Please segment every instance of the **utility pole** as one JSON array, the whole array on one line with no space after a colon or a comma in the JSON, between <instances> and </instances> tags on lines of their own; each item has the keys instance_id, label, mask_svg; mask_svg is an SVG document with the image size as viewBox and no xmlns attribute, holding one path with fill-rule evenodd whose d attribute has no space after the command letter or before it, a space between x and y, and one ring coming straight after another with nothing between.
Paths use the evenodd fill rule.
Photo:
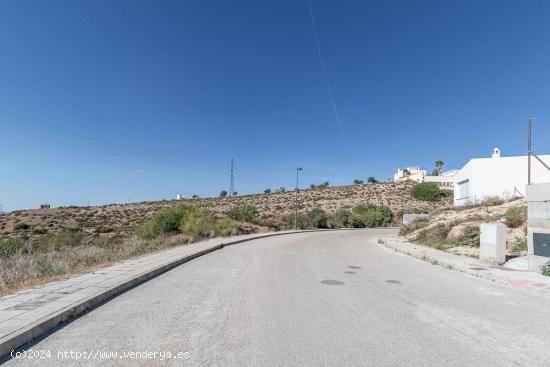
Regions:
<instances>
[{"instance_id":1,"label":"utility pole","mask_svg":"<svg viewBox=\"0 0 550 367\"><path fill-rule=\"evenodd\" d=\"M534 118L529 118L528 121L528 184L531 184L531 166L532 146L532 124L534 120Z\"/></svg>"},{"instance_id":2,"label":"utility pole","mask_svg":"<svg viewBox=\"0 0 550 367\"><path fill-rule=\"evenodd\" d=\"M234 160L232 157L230 165L230 178L229 191L229 195L231 198L234 194L235 189L234 186L234 168L235 168L234 164Z\"/></svg>"},{"instance_id":3,"label":"utility pole","mask_svg":"<svg viewBox=\"0 0 550 367\"><path fill-rule=\"evenodd\" d=\"M299 180L298 182L299 175L299 171L303 170L301 169L303 168L299 167L297 168L296 169L296 178L295 197L295 231L299 230L298 229L297 223L298 209L298 192Z\"/></svg>"}]
</instances>

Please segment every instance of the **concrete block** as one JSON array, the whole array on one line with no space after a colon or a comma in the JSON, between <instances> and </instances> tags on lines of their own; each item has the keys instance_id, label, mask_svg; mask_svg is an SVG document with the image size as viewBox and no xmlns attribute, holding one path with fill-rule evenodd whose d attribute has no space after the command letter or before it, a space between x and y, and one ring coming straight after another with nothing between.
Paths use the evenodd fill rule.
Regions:
<instances>
[{"instance_id":1,"label":"concrete block","mask_svg":"<svg viewBox=\"0 0 550 367\"><path fill-rule=\"evenodd\" d=\"M480 262L490 265L497 265L505 263L506 239L506 226L502 224L496 224L488 223L480 225L480 253L479 258Z\"/></svg>"},{"instance_id":2,"label":"concrete block","mask_svg":"<svg viewBox=\"0 0 550 367\"><path fill-rule=\"evenodd\" d=\"M545 201L550 200L550 183L544 183L540 184L532 184L526 186L526 197L528 202Z\"/></svg>"}]
</instances>

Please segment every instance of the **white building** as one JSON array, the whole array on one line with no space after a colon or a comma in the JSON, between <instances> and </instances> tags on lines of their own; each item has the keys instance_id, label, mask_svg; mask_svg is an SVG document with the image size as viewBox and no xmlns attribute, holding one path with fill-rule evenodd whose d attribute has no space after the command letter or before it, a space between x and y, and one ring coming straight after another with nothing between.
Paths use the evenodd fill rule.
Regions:
<instances>
[{"instance_id":1,"label":"white building","mask_svg":"<svg viewBox=\"0 0 550 367\"><path fill-rule=\"evenodd\" d=\"M436 183L441 186L446 187L453 187L454 183L454 176L460 171L456 170L450 170L442 173L438 176L433 176L427 175L427 171L423 170L419 167L415 166L411 166L403 169L397 169L394 175L394 181L401 181L409 179L415 181L419 183L426 182L432 182Z\"/></svg>"},{"instance_id":2,"label":"white building","mask_svg":"<svg viewBox=\"0 0 550 367\"><path fill-rule=\"evenodd\" d=\"M409 179L418 182L423 182L424 178L427 174L427 171L415 166L410 166L412 167L407 167L403 169L398 168L394 176L394 181L400 181Z\"/></svg>"},{"instance_id":3,"label":"white building","mask_svg":"<svg viewBox=\"0 0 550 367\"><path fill-rule=\"evenodd\" d=\"M432 182L436 183L441 186L451 188L454 186L454 179L456 175L461 171L458 170L451 170L441 173L437 176L425 176L423 182Z\"/></svg>"},{"instance_id":4,"label":"white building","mask_svg":"<svg viewBox=\"0 0 550 367\"><path fill-rule=\"evenodd\" d=\"M482 201L486 198L492 196L497 196L506 199L517 196L524 197L528 178L528 156L501 157L499 148L494 148L492 154L492 158L479 158L471 159L460 171L454 178L455 183L454 198L454 204L458 206L477 203ZM531 169L531 179L532 183L537 183L550 182L550 172L545 167L532 156ZM546 163L550 165L550 155L542 155L538 157Z\"/></svg>"}]
</instances>

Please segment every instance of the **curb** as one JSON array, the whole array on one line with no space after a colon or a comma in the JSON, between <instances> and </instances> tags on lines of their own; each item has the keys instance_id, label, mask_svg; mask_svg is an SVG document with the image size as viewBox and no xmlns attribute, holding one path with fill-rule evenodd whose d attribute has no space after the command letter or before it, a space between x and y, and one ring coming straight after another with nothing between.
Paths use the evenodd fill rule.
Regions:
<instances>
[{"instance_id":1,"label":"curb","mask_svg":"<svg viewBox=\"0 0 550 367\"><path fill-rule=\"evenodd\" d=\"M445 260L433 255L427 255L427 249L423 251L415 252L402 249L397 246L393 246L388 239L384 239L384 243L381 245L396 252L413 257L420 260L430 263L434 265L439 265L447 269L456 271L470 275L479 278L491 281L508 287L511 285L505 281L506 280L489 273L485 273L470 268L470 267ZM498 269L498 268L487 267L485 270ZM415 246L421 246L420 244Z\"/></svg>"},{"instance_id":2,"label":"curb","mask_svg":"<svg viewBox=\"0 0 550 367\"><path fill-rule=\"evenodd\" d=\"M110 288L98 292L83 299L78 301L74 304L61 308L42 318L12 333L5 336L0 339L0 364L2 364L11 352L29 343L59 326L63 323L72 321L80 316L84 313L93 309L97 306L127 291L172 269L189 261L228 246L259 239L293 234L315 232L326 232L344 230L361 230L363 229L346 228L342 229L304 230L288 232L277 232L262 234L257 236L220 243L206 249L167 263L146 271L125 282L116 285Z\"/></svg>"},{"instance_id":3,"label":"curb","mask_svg":"<svg viewBox=\"0 0 550 367\"><path fill-rule=\"evenodd\" d=\"M431 256L426 254L426 251L422 254L411 251L404 250L396 246L392 246L388 240L384 240L385 242L381 245L387 248L393 250L396 252L413 257L420 260L431 263L434 265L439 265L450 270L454 270L460 272L480 278L488 280L499 283L504 285L508 285L507 283L489 273L481 273L462 265L458 265L455 263L447 261L436 256ZM488 268L488 270L492 268Z\"/></svg>"}]
</instances>

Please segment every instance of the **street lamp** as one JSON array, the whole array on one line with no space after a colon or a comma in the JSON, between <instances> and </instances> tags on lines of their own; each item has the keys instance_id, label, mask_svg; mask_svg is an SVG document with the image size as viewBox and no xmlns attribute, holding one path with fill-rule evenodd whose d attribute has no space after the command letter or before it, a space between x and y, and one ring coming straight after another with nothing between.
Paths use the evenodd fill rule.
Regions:
<instances>
[{"instance_id":1,"label":"street lamp","mask_svg":"<svg viewBox=\"0 0 550 367\"><path fill-rule=\"evenodd\" d=\"M297 223L298 209L298 185L299 171L303 171L301 167L297 167L299 168L296 168L296 179L295 198L295 231L299 230L298 229Z\"/></svg>"}]
</instances>

